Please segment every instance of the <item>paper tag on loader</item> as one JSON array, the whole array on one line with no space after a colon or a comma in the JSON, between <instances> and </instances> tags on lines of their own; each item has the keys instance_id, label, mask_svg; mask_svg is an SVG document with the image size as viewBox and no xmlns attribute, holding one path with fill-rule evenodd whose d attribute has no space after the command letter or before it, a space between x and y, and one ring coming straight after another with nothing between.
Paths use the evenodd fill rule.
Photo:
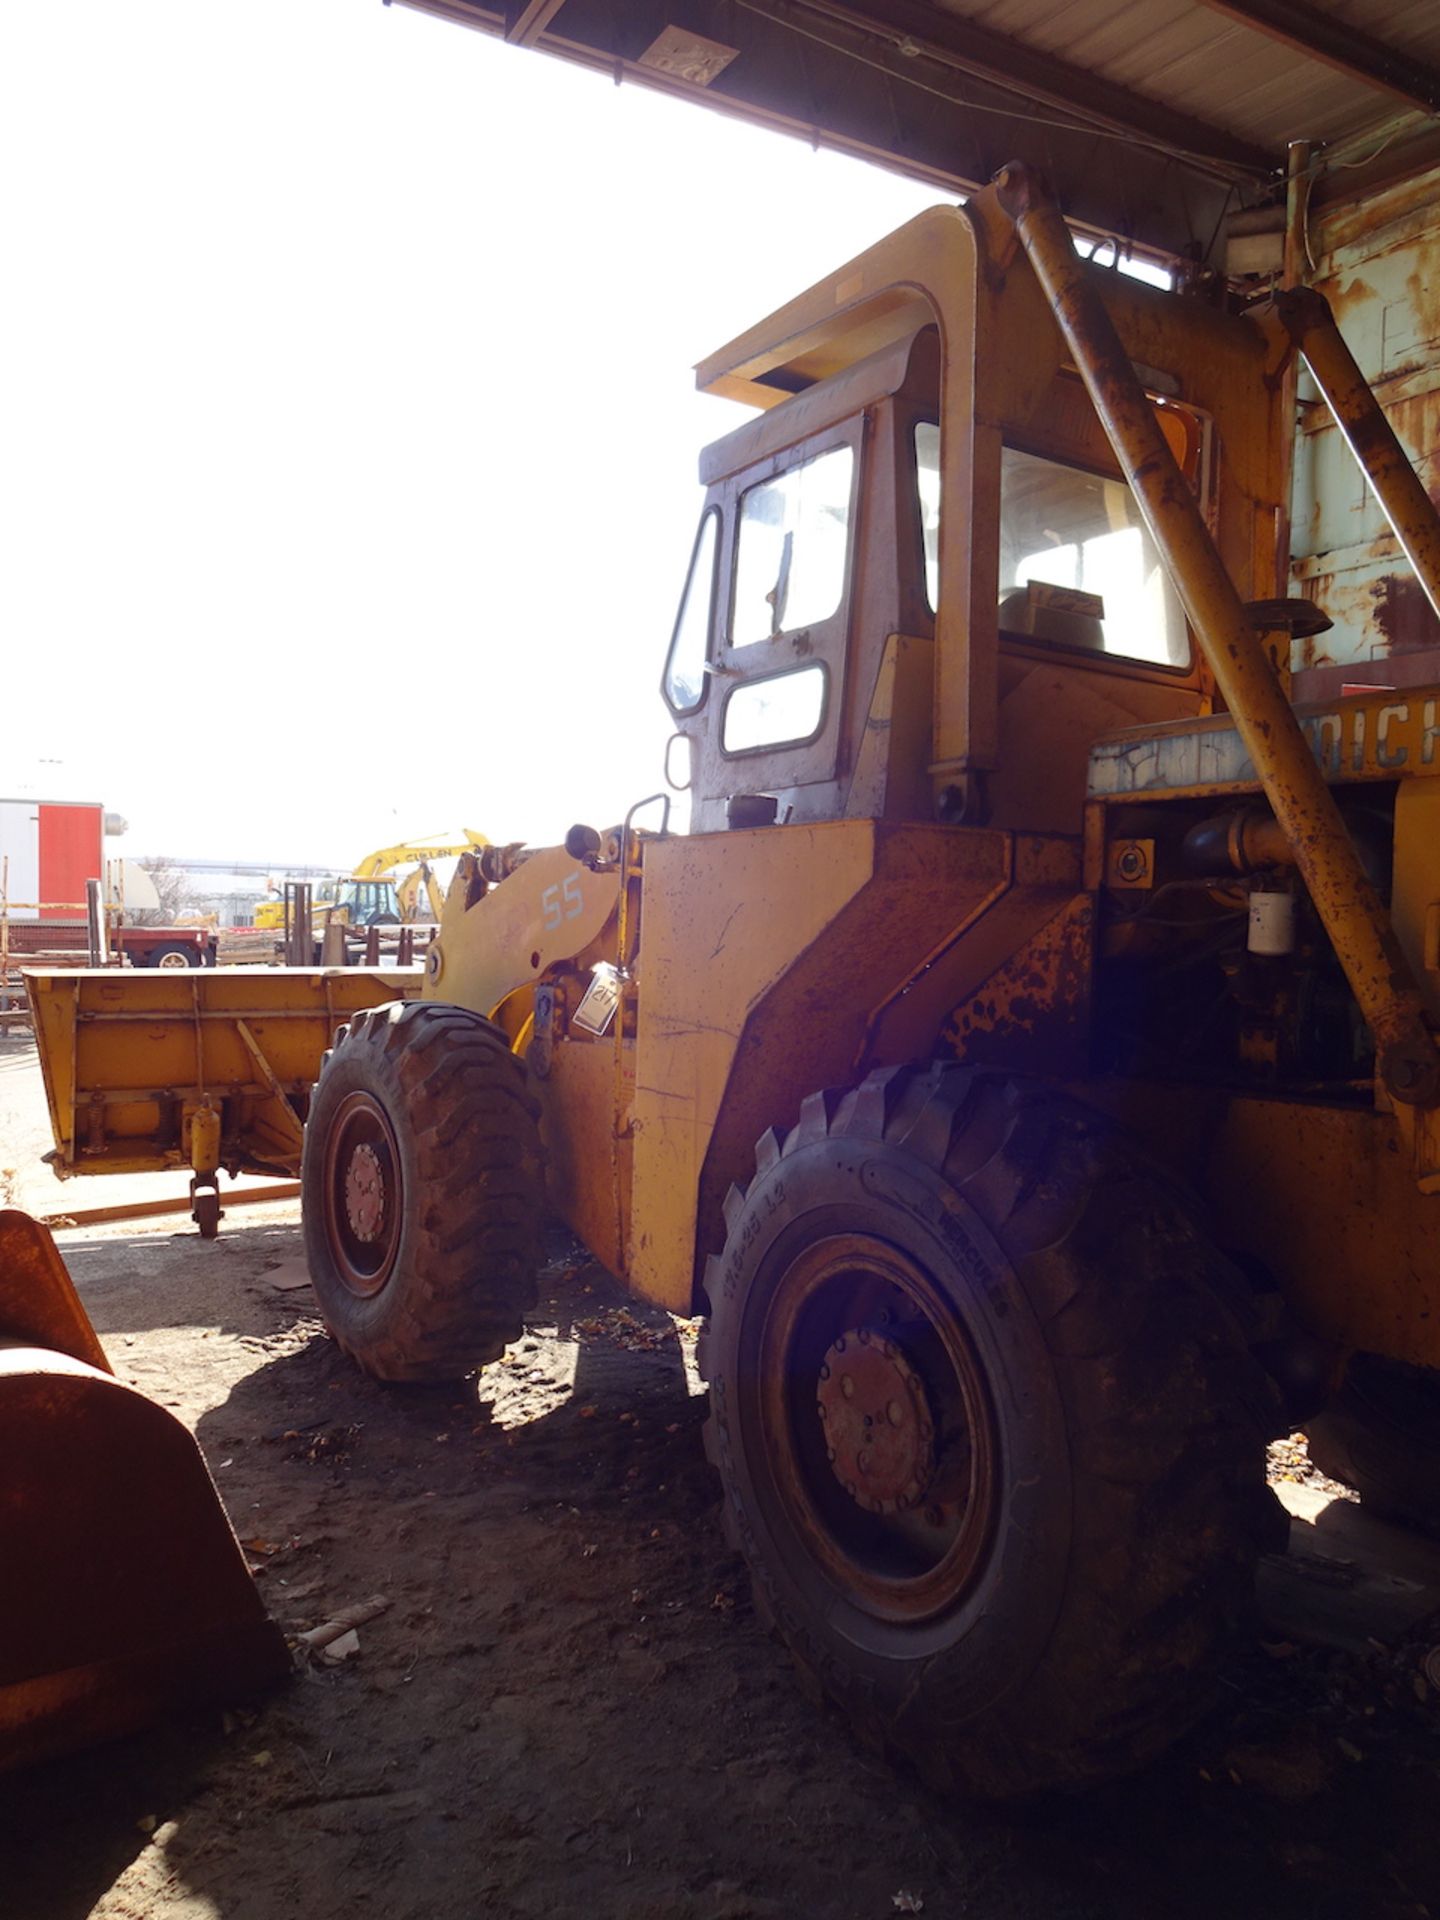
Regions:
<instances>
[{"instance_id":1,"label":"paper tag on loader","mask_svg":"<svg viewBox=\"0 0 1440 1920\"><path fill-rule=\"evenodd\" d=\"M593 969L591 982L574 1013L571 1024L597 1037L604 1036L612 1024L619 1002L622 989L621 974L612 964L601 962Z\"/></svg>"}]
</instances>

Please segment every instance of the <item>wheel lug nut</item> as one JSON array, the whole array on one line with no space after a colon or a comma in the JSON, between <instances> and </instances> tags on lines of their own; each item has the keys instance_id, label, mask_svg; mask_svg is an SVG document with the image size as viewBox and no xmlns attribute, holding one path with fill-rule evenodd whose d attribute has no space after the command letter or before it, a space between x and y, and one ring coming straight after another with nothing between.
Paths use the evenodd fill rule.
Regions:
<instances>
[{"instance_id":1,"label":"wheel lug nut","mask_svg":"<svg viewBox=\"0 0 1440 1920\"><path fill-rule=\"evenodd\" d=\"M898 1427L903 1423L903 1410L899 1400L890 1400L887 1410L887 1416L891 1425Z\"/></svg>"},{"instance_id":2,"label":"wheel lug nut","mask_svg":"<svg viewBox=\"0 0 1440 1920\"><path fill-rule=\"evenodd\" d=\"M868 1449L862 1449L857 1458L857 1466L862 1473L868 1473L872 1462L872 1456Z\"/></svg>"},{"instance_id":3,"label":"wheel lug nut","mask_svg":"<svg viewBox=\"0 0 1440 1920\"><path fill-rule=\"evenodd\" d=\"M841 1389L845 1399L853 1399L855 1388L853 1377L847 1373L841 1376Z\"/></svg>"}]
</instances>

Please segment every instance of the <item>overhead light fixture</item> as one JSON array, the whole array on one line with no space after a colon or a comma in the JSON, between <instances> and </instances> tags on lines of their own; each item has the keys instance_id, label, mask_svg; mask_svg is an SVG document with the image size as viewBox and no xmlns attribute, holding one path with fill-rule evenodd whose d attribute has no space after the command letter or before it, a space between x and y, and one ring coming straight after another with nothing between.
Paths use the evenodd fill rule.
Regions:
<instances>
[{"instance_id":1,"label":"overhead light fixture","mask_svg":"<svg viewBox=\"0 0 1440 1920\"><path fill-rule=\"evenodd\" d=\"M639 65L673 76L698 87L708 87L738 55L738 50L674 26L667 26L640 58Z\"/></svg>"}]
</instances>

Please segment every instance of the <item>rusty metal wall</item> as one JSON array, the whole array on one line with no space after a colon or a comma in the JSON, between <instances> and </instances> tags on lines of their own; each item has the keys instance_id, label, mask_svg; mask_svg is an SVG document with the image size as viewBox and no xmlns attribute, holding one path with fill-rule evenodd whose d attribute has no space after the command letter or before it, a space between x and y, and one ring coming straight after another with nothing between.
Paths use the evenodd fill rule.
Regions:
<instances>
[{"instance_id":1,"label":"rusty metal wall","mask_svg":"<svg viewBox=\"0 0 1440 1920\"><path fill-rule=\"evenodd\" d=\"M1333 208L1313 222L1309 240L1318 285L1331 302L1345 338L1433 497L1440 501L1440 169L1433 169L1365 200ZM1325 405L1306 374L1300 384L1301 419L1296 460L1292 544L1297 590L1322 605L1336 624L1331 632L1297 643L1296 667L1345 666L1357 680L1405 685L1434 675L1434 665L1415 656L1440 647L1440 628Z\"/></svg>"}]
</instances>

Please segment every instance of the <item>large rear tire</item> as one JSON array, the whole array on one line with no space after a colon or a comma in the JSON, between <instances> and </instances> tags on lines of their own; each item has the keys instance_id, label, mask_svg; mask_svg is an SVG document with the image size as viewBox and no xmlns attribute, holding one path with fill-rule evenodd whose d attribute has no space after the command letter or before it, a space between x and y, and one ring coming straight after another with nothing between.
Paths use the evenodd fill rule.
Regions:
<instances>
[{"instance_id":1,"label":"large rear tire","mask_svg":"<svg viewBox=\"0 0 1440 1920\"><path fill-rule=\"evenodd\" d=\"M1109 1124L1080 1105L951 1065L877 1074L846 1096L812 1095L785 1141L765 1135L748 1192L730 1191L725 1254L710 1263L710 1443L735 1543L750 1564L756 1601L816 1686L842 1707L869 1743L907 1754L934 1785L998 1798L1133 1770L1191 1725L1209 1700L1202 1676L1219 1637L1250 1605L1255 1557L1275 1540L1277 1509L1264 1484L1264 1439L1284 1422L1268 1379L1247 1349L1247 1285L1200 1231L1184 1196Z\"/></svg>"},{"instance_id":2,"label":"large rear tire","mask_svg":"<svg viewBox=\"0 0 1440 1920\"><path fill-rule=\"evenodd\" d=\"M326 1057L307 1120L302 1170L303 1220L309 1270L321 1309L334 1338L363 1368L384 1381L411 1382L457 1379L497 1357L522 1330L525 1311L533 1304L541 1250L543 1181L537 1107L528 1092L524 1067L500 1029L476 1014L448 1005L409 1002L355 1014Z\"/></svg>"},{"instance_id":3,"label":"large rear tire","mask_svg":"<svg viewBox=\"0 0 1440 1920\"><path fill-rule=\"evenodd\" d=\"M1440 1538L1440 1374L1361 1353L1352 1359L1340 1387L1328 1406L1306 1429L1311 1460L1323 1472L1357 1491L1366 1507L1381 1516Z\"/></svg>"}]
</instances>

